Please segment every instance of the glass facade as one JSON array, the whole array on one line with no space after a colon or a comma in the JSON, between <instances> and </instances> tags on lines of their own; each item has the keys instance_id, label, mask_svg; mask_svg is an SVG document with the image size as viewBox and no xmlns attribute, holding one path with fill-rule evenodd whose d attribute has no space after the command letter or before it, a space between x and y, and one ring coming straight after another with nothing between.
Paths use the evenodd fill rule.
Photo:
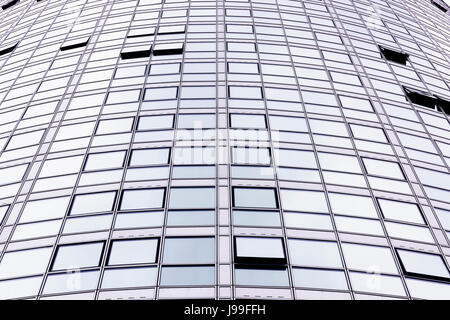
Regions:
<instances>
[{"instance_id":1,"label":"glass facade","mask_svg":"<svg viewBox=\"0 0 450 320\"><path fill-rule=\"evenodd\" d=\"M440 0L71 0L2 0L0 15L0 299L254 299L450 299L450 8Z\"/></svg>"}]
</instances>

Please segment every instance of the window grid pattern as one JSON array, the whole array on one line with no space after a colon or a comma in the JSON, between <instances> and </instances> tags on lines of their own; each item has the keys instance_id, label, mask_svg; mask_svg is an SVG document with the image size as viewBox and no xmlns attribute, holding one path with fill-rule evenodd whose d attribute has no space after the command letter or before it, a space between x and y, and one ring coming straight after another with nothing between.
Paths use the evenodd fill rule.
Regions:
<instances>
[{"instance_id":1,"label":"window grid pattern","mask_svg":"<svg viewBox=\"0 0 450 320\"><path fill-rule=\"evenodd\" d=\"M450 16L428 1L377 1L375 8L364 2L341 0L249 0L215 2L158 0L112 1L77 2L21 1L0 12L0 139L0 299L25 298L125 299L137 296L147 299L183 297L229 299L254 297L276 299L450 298L449 266L450 248L450 116L445 108L414 103L405 96L405 87L442 101L450 101L450 51L449 40ZM406 64L386 59L380 47L406 54ZM176 253L177 242L182 243L185 253ZM26 258L37 262L31 266L23 263ZM259 244L268 248L260 253Z\"/></svg>"}]
</instances>

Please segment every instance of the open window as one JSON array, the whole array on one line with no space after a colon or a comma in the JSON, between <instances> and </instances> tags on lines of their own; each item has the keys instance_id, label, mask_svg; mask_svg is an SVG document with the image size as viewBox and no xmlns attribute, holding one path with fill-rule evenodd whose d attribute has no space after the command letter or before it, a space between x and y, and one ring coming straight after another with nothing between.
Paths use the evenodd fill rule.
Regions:
<instances>
[{"instance_id":1,"label":"open window","mask_svg":"<svg viewBox=\"0 0 450 320\"><path fill-rule=\"evenodd\" d=\"M168 55L172 55L179 54L183 53L184 44L182 43L171 43L169 44L157 44L154 46L153 53L154 56Z\"/></svg>"},{"instance_id":2,"label":"open window","mask_svg":"<svg viewBox=\"0 0 450 320\"><path fill-rule=\"evenodd\" d=\"M151 45L147 46L143 46L130 48L126 49L126 48L120 53L122 61L123 60L130 59L145 58L149 57L151 52Z\"/></svg>"},{"instance_id":3,"label":"open window","mask_svg":"<svg viewBox=\"0 0 450 320\"><path fill-rule=\"evenodd\" d=\"M398 63L404 65L406 65L407 60L409 56L408 54L401 52L396 51L385 47L379 46L381 52L384 57L385 58L390 61Z\"/></svg>"},{"instance_id":4,"label":"open window","mask_svg":"<svg viewBox=\"0 0 450 320\"><path fill-rule=\"evenodd\" d=\"M8 47L4 49L0 50L0 57L9 53L13 51L14 51L17 46L19 42L18 41L15 45Z\"/></svg>"},{"instance_id":5,"label":"open window","mask_svg":"<svg viewBox=\"0 0 450 320\"><path fill-rule=\"evenodd\" d=\"M88 37L84 39L79 39L71 40L64 42L63 46L61 46L60 51L65 51L72 50L78 48L85 47L89 41L90 37Z\"/></svg>"},{"instance_id":6,"label":"open window","mask_svg":"<svg viewBox=\"0 0 450 320\"><path fill-rule=\"evenodd\" d=\"M445 13L448 11L447 8L446 8L438 3L434 1L431 1L432 4Z\"/></svg>"},{"instance_id":7,"label":"open window","mask_svg":"<svg viewBox=\"0 0 450 320\"><path fill-rule=\"evenodd\" d=\"M448 115L450 115L450 101L448 100L443 99L439 97L437 97L437 105L441 110L443 112L447 114Z\"/></svg>"},{"instance_id":8,"label":"open window","mask_svg":"<svg viewBox=\"0 0 450 320\"><path fill-rule=\"evenodd\" d=\"M403 89L409 101L415 104L417 104L431 109L436 110L436 106L437 98L425 92L403 86Z\"/></svg>"},{"instance_id":9,"label":"open window","mask_svg":"<svg viewBox=\"0 0 450 320\"><path fill-rule=\"evenodd\" d=\"M11 1L3 5L2 4L2 9L5 10L6 10L11 7L18 3L21 0L15 0Z\"/></svg>"}]
</instances>

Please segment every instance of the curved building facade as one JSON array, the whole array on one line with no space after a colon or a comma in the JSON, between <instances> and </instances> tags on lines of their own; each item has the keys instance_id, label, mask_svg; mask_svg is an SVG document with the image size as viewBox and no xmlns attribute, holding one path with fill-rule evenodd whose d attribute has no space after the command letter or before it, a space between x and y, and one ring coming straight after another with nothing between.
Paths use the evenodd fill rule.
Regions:
<instances>
[{"instance_id":1,"label":"curved building facade","mask_svg":"<svg viewBox=\"0 0 450 320\"><path fill-rule=\"evenodd\" d=\"M233 0L229 1L179 0L40 0L5 0L0 13L0 299L240 299L450 299L450 8L439 0Z\"/></svg>"}]
</instances>

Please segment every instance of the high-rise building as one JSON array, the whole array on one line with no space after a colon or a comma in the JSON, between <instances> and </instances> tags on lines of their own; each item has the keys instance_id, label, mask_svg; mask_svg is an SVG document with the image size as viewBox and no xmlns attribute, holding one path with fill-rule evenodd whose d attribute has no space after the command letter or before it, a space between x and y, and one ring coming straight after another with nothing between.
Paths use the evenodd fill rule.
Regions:
<instances>
[{"instance_id":1,"label":"high-rise building","mask_svg":"<svg viewBox=\"0 0 450 320\"><path fill-rule=\"evenodd\" d=\"M195 298L218 299L450 299L450 8L440 0L189 0L3 0L0 15L0 299L174 299Z\"/></svg>"}]
</instances>

